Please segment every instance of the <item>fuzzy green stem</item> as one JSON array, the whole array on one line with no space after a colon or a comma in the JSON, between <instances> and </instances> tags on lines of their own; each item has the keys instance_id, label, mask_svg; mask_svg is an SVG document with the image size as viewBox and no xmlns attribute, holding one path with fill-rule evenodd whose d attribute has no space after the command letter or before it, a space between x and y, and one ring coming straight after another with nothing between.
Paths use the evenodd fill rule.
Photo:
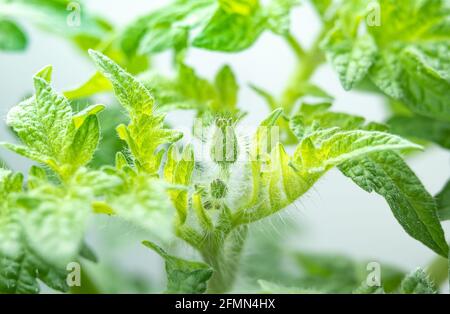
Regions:
<instances>
[{"instance_id":1,"label":"fuzzy green stem","mask_svg":"<svg viewBox=\"0 0 450 314\"><path fill-rule=\"evenodd\" d=\"M204 259L206 263L210 265L214 270L214 272L208 284L208 293L224 293L230 290L234 281L233 274L232 270L229 267L226 262L226 257L221 246L211 248L207 253L206 251L202 253Z\"/></svg>"},{"instance_id":2,"label":"fuzzy green stem","mask_svg":"<svg viewBox=\"0 0 450 314\"><path fill-rule=\"evenodd\" d=\"M219 232L211 236L207 241L206 245L202 248L201 252L204 259L214 270L214 274L208 283L208 293L225 293L231 290L235 281L241 253L247 234L247 227L245 226L233 230L227 234L222 234Z\"/></svg>"},{"instance_id":3,"label":"fuzzy green stem","mask_svg":"<svg viewBox=\"0 0 450 314\"><path fill-rule=\"evenodd\" d=\"M208 293L225 293L230 291L235 281L241 253L247 234L248 226L241 226L234 224L232 212L225 205L222 210L214 226L206 211L201 204L201 198L194 201L198 217L201 221L203 232L199 232L183 224L176 225L176 232L177 236L184 240L197 250L201 255L204 261L214 269L213 277L208 281Z\"/></svg>"}]
</instances>

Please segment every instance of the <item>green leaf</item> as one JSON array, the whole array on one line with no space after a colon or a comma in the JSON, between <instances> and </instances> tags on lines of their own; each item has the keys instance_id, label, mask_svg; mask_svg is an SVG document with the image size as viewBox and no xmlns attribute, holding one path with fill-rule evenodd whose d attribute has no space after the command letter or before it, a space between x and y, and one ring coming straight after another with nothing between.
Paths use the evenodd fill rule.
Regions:
<instances>
[{"instance_id":1,"label":"green leaf","mask_svg":"<svg viewBox=\"0 0 450 314\"><path fill-rule=\"evenodd\" d=\"M401 81L401 71L402 71L399 59L395 53L385 52L381 52L377 57L372 68L371 68L369 73L371 81L383 92L389 96L397 100L404 99L404 93Z\"/></svg>"},{"instance_id":2,"label":"green leaf","mask_svg":"<svg viewBox=\"0 0 450 314\"><path fill-rule=\"evenodd\" d=\"M245 16L238 14L231 14L219 8L205 27L194 39L192 44L194 47L227 52L234 52L241 51L251 46L257 40L264 30L266 25L266 19L261 10L255 10L250 16Z\"/></svg>"},{"instance_id":3,"label":"green leaf","mask_svg":"<svg viewBox=\"0 0 450 314\"><path fill-rule=\"evenodd\" d=\"M220 7L226 11L227 13L245 15L243 16L249 15L257 8L259 4L259 0L218 0Z\"/></svg>"},{"instance_id":4,"label":"green leaf","mask_svg":"<svg viewBox=\"0 0 450 314\"><path fill-rule=\"evenodd\" d=\"M173 212L167 193L167 187L161 182L155 179L147 178L139 176L131 179L126 182L125 190L121 190L119 194L108 199L107 203L112 208L114 213L118 216L156 234L161 238L165 240L170 237L169 234L171 231L171 219ZM162 231L158 235L157 231Z\"/></svg>"},{"instance_id":5,"label":"green leaf","mask_svg":"<svg viewBox=\"0 0 450 314\"><path fill-rule=\"evenodd\" d=\"M430 118L417 115L409 116L402 116L398 115L391 118L386 122L390 127L391 132L409 138L428 141L435 143L446 149L450 149L450 123L448 122L441 121Z\"/></svg>"},{"instance_id":6,"label":"green leaf","mask_svg":"<svg viewBox=\"0 0 450 314\"><path fill-rule=\"evenodd\" d=\"M429 278L425 271L419 268L414 272L405 277L406 278L402 281L401 288L401 293L408 294L435 294L438 292L433 282Z\"/></svg>"},{"instance_id":7,"label":"green leaf","mask_svg":"<svg viewBox=\"0 0 450 314\"><path fill-rule=\"evenodd\" d=\"M384 21L380 26L368 28L380 48L380 55L371 73L372 81L384 92L397 100L403 101L412 111L435 119L448 121L449 108L446 103L450 82L448 74L449 64L449 31L448 19L450 15L450 9L446 1L438 0L412 0L411 3L398 5L394 0L379 0L380 8Z\"/></svg>"},{"instance_id":8,"label":"green leaf","mask_svg":"<svg viewBox=\"0 0 450 314\"><path fill-rule=\"evenodd\" d=\"M330 105L326 103L315 105L303 104L299 111L299 115L290 120L291 128L301 141L296 152L297 156L306 160L306 164L302 164L302 160L296 162L310 171L323 171L328 168L327 163L337 165L342 172L369 193L373 191L385 197L398 221L410 235L440 254L446 254L447 250L443 232L436 215L436 204L419 180L399 155L389 150L395 150L404 145L414 148L418 146L399 138L380 131L385 131L383 126L371 124L364 125L364 119L352 115L337 113L329 111ZM350 157L354 154L362 154L358 157ZM387 146L383 148L385 139ZM364 151L367 144L368 151ZM379 147L382 151L377 153Z\"/></svg>"},{"instance_id":9,"label":"green leaf","mask_svg":"<svg viewBox=\"0 0 450 314\"><path fill-rule=\"evenodd\" d=\"M130 74L128 73L112 60L101 53L93 50L89 50L89 54L94 61L101 73L112 83L115 94L121 104L130 114L135 115L145 114L150 115L153 111L154 103L154 99L150 92L138 81Z\"/></svg>"},{"instance_id":10,"label":"green leaf","mask_svg":"<svg viewBox=\"0 0 450 314\"><path fill-rule=\"evenodd\" d=\"M190 186L195 165L195 160L193 148L190 146L185 147L181 154L176 146L177 145L172 145L167 152L167 160L164 169L164 178L167 182L178 185ZM182 190L170 190L169 193L172 201L180 217L180 223L184 223L186 220L188 212L188 191Z\"/></svg>"},{"instance_id":11,"label":"green leaf","mask_svg":"<svg viewBox=\"0 0 450 314\"><path fill-rule=\"evenodd\" d=\"M316 128L309 130L297 132L299 136L303 136L292 157L287 154L284 148L272 134L282 111L277 109L265 120L261 124L256 133L251 148L250 146L251 160L250 166L252 173L253 181L246 201L243 201L238 210L238 223L247 223L264 218L284 208L293 202L310 189L315 182L330 169L347 161L373 152L394 150L415 149L420 147L397 136L378 131L379 126L369 125L367 129L375 129L372 131L351 129L363 122L362 118L336 114L329 116L330 120L324 119L325 124L331 121L337 121L337 125L341 124L342 128L337 127L325 129L320 129L318 122ZM319 116L325 113L330 104L323 104L316 107L306 105L300 111L314 113ZM307 121L304 126L310 128Z\"/></svg>"},{"instance_id":12,"label":"green leaf","mask_svg":"<svg viewBox=\"0 0 450 314\"><path fill-rule=\"evenodd\" d=\"M191 99L184 97L183 90L188 87L181 83L180 75L174 78L169 78L158 73L149 71L149 72L144 73L140 76L140 80L149 91L153 94L158 105L158 109L162 112L166 112L179 109L183 110L190 109L195 109L199 111L204 110L203 105ZM180 74L180 69L177 74ZM190 83L189 81L185 83Z\"/></svg>"},{"instance_id":13,"label":"green leaf","mask_svg":"<svg viewBox=\"0 0 450 314\"><path fill-rule=\"evenodd\" d=\"M340 28L337 28L328 35L323 44L325 50L329 59L338 73L344 89L349 90L355 85L365 78L370 68L374 63L377 50L376 43L370 35L365 35L354 38L347 38Z\"/></svg>"},{"instance_id":14,"label":"green leaf","mask_svg":"<svg viewBox=\"0 0 450 314\"><path fill-rule=\"evenodd\" d=\"M365 121L362 117L339 112L334 112L327 110L331 107L331 103L323 103L311 105L303 102L297 114L291 118L289 124L292 131L300 141L309 134L319 129L329 129L334 127L338 127L343 130L354 130L359 128L363 128Z\"/></svg>"},{"instance_id":15,"label":"green leaf","mask_svg":"<svg viewBox=\"0 0 450 314\"><path fill-rule=\"evenodd\" d=\"M169 241L173 239L172 224L174 212L168 193L169 188L176 189L166 182L146 173L139 173L130 166L121 153L117 154L117 164L116 168L107 167L104 170L106 177L102 181L106 184L105 188L99 190L105 199L93 203L94 212L110 215L114 215L141 228L147 232L150 232L163 241ZM98 186L103 184L93 181L92 186ZM112 183L114 187L107 187ZM82 178L86 178L85 174ZM82 180L79 184L83 184Z\"/></svg>"},{"instance_id":16,"label":"green leaf","mask_svg":"<svg viewBox=\"0 0 450 314\"><path fill-rule=\"evenodd\" d=\"M186 102L193 103L195 108L201 113L205 111L210 107L219 109L220 105L216 87L208 81L197 74L194 69L184 64L179 64L178 69L178 75L174 83L173 89L178 93L178 102Z\"/></svg>"},{"instance_id":17,"label":"green leaf","mask_svg":"<svg viewBox=\"0 0 450 314\"><path fill-rule=\"evenodd\" d=\"M290 13L292 9L300 4L300 0L272 0L267 7L268 15L268 26L273 33L281 35L286 35L290 34L290 23L291 25L290 17Z\"/></svg>"},{"instance_id":18,"label":"green leaf","mask_svg":"<svg viewBox=\"0 0 450 314\"><path fill-rule=\"evenodd\" d=\"M448 30L448 16L449 12L448 3L444 0L412 0L407 3L405 2L399 3L393 0L378 0L383 22L379 25L371 25L369 29L381 46L397 45L391 40L396 39L397 42L415 44L424 41L436 41L445 40L449 35L444 31Z\"/></svg>"},{"instance_id":19,"label":"green leaf","mask_svg":"<svg viewBox=\"0 0 450 314\"><path fill-rule=\"evenodd\" d=\"M119 106L117 104L108 107L99 117L101 128L101 140L92 160L89 165L94 168L98 169L106 165L114 165L116 153L125 149L125 143L117 137L116 126L126 122L126 117Z\"/></svg>"},{"instance_id":20,"label":"green leaf","mask_svg":"<svg viewBox=\"0 0 450 314\"><path fill-rule=\"evenodd\" d=\"M450 220L450 180L445 186L435 197L437 204L438 212L437 212L439 217L441 221Z\"/></svg>"},{"instance_id":21,"label":"green leaf","mask_svg":"<svg viewBox=\"0 0 450 314\"><path fill-rule=\"evenodd\" d=\"M159 29L157 28L153 30L146 33L139 45L138 54L146 54L162 52L169 49L175 47L180 50L185 47L187 42L188 34L186 29L182 28L175 27L170 29L166 28Z\"/></svg>"},{"instance_id":22,"label":"green leaf","mask_svg":"<svg viewBox=\"0 0 450 314\"><path fill-rule=\"evenodd\" d=\"M336 57L338 61L349 61L353 62L354 70L358 70L356 67L360 59L368 59L369 56L376 53L376 46L372 37L361 31L363 20L366 16L368 9L367 1L361 0L337 1L314 1L317 9L320 13L322 18L325 23L324 29L326 32L323 40L321 46L325 51L332 62ZM360 63L364 68L367 64Z\"/></svg>"},{"instance_id":23,"label":"green leaf","mask_svg":"<svg viewBox=\"0 0 450 314\"><path fill-rule=\"evenodd\" d=\"M229 66L224 66L217 74L215 80L215 85L217 92L218 98L222 106L229 109L227 110L231 112L235 110L237 104L239 87L233 72Z\"/></svg>"},{"instance_id":24,"label":"green leaf","mask_svg":"<svg viewBox=\"0 0 450 314\"><path fill-rule=\"evenodd\" d=\"M78 261L80 255L84 250L84 236L91 209L91 202L99 195L104 195L108 192L115 189L121 182L115 177L107 175L99 171L89 171L84 168L79 170L63 185L54 185L41 168L33 167L29 176L30 183L27 191L15 195L15 205L24 211L21 221L23 228L23 236L29 248L41 260L56 269L64 269L68 263Z\"/></svg>"},{"instance_id":25,"label":"green leaf","mask_svg":"<svg viewBox=\"0 0 450 314\"><path fill-rule=\"evenodd\" d=\"M56 267L64 267L69 263L75 261L81 248L90 211L90 202L89 197L90 193L85 189L78 190L85 195L71 195L61 189L51 186L47 184L31 191L26 194L19 194L17 201L19 206L28 212L23 222L25 236L30 247L38 256L49 264Z\"/></svg>"},{"instance_id":26,"label":"green leaf","mask_svg":"<svg viewBox=\"0 0 450 314\"><path fill-rule=\"evenodd\" d=\"M86 111L74 114L68 100L54 92L50 85L52 67L46 67L34 77L36 95L24 101L10 110L7 117L7 123L16 133L25 146L20 146L2 143L3 146L31 159L47 165L63 178L71 176L76 170L85 165L91 160L99 141L99 129L96 115L105 108L100 105L89 107Z\"/></svg>"},{"instance_id":27,"label":"green leaf","mask_svg":"<svg viewBox=\"0 0 450 314\"><path fill-rule=\"evenodd\" d=\"M119 175L113 171L108 171L109 167L106 166L100 170L91 170L84 168L78 170L68 183L77 191L87 187L89 193L85 192L86 197L89 195L93 197L95 196L100 197L104 197L116 192L119 188L123 187L124 181Z\"/></svg>"},{"instance_id":28,"label":"green leaf","mask_svg":"<svg viewBox=\"0 0 450 314\"><path fill-rule=\"evenodd\" d=\"M378 0L370 2L359 0L337 1L335 6L329 1L314 1L320 12L326 15L325 20L331 29L327 34L324 47L337 69L345 88L350 88L368 73L371 80L382 92L398 101L402 101L415 113L439 120L449 121L450 111L447 101L450 88L450 79L449 75L450 63L449 25L450 9L446 0L415 0L399 3L393 0ZM349 51L356 51L358 62L349 63L355 65L346 67L351 59ZM364 37L361 43L356 42ZM340 50L345 52L336 55ZM351 69L347 73L346 68Z\"/></svg>"},{"instance_id":29,"label":"green leaf","mask_svg":"<svg viewBox=\"0 0 450 314\"><path fill-rule=\"evenodd\" d=\"M18 25L13 22L8 20L0 19L0 50L7 51L21 51L26 49L28 42L27 37L23 31Z\"/></svg>"},{"instance_id":30,"label":"green leaf","mask_svg":"<svg viewBox=\"0 0 450 314\"><path fill-rule=\"evenodd\" d=\"M235 77L230 67L224 66L216 75L214 82L211 82L199 76L193 68L179 61L177 69L177 76L174 78L169 78L153 73L147 73L141 77L142 82L154 95L160 111L165 112L178 109L195 109L199 117L203 117L208 118L214 115L229 117L236 119L240 116L240 112L237 107L238 93L239 88Z\"/></svg>"},{"instance_id":31,"label":"green leaf","mask_svg":"<svg viewBox=\"0 0 450 314\"><path fill-rule=\"evenodd\" d=\"M176 142L182 137L181 133L176 131L164 128L164 123L165 115L155 113L153 96L147 88L113 61L104 55L96 51L90 50L90 54L101 72L110 80L114 88L115 94L121 104L129 112L131 120L130 124L126 126L122 124L117 129L119 136L122 140L126 141L135 159L137 165L140 169L150 173L154 173L159 169L160 163L160 158L155 154L158 147L163 144Z\"/></svg>"},{"instance_id":32,"label":"green leaf","mask_svg":"<svg viewBox=\"0 0 450 314\"><path fill-rule=\"evenodd\" d=\"M204 263L185 260L168 254L162 249L155 244L149 241L144 241L143 244L157 253L165 260L167 277L167 288L166 293L176 293L183 294L181 293L195 294L204 293L207 288L207 281L211 278L213 271L211 267Z\"/></svg>"},{"instance_id":33,"label":"green leaf","mask_svg":"<svg viewBox=\"0 0 450 314\"><path fill-rule=\"evenodd\" d=\"M18 174L14 175L9 171L0 168L0 293L38 293L39 289L38 278L54 289L62 291L67 291L67 287L65 281L66 274L64 268L57 268L50 266L35 254L27 244L24 229L22 224L26 215L15 203L14 198L14 193L21 193L23 177Z\"/></svg>"},{"instance_id":34,"label":"green leaf","mask_svg":"<svg viewBox=\"0 0 450 314\"><path fill-rule=\"evenodd\" d=\"M53 92L48 81L47 81L49 74L44 74L46 71L51 72L50 67L44 69L34 77L36 93L35 97L28 99L12 109L8 114L7 121L8 125L12 127L22 141L31 149L43 155L56 159L63 159L62 155L68 131L68 127L71 122L71 107L67 100Z\"/></svg>"},{"instance_id":35,"label":"green leaf","mask_svg":"<svg viewBox=\"0 0 450 314\"><path fill-rule=\"evenodd\" d=\"M385 263L379 269L382 275L381 286L368 287L366 282L369 274L373 269L370 261L357 261L345 256L333 254L323 254L311 252L295 252L291 256L297 267L299 275L293 276L291 271L290 279L282 286L293 287L301 293L317 292L324 293L376 293L393 292L397 291L400 284L406 274L398 268ZM285 293L290 293L288 289Z\"/></svg>"},{"instance_id":36,"label":"green leaf","mask_svg":"<svg viewBox=\"0 0 450 314\"><path fill-rule=\"evenodd\" d=\"M276 124L282 113L282 109L277 109L263 121L255 134L251 148L251 157L250 167L252 175L251 187L246 200L239 205L240 207L239 223L247 223L267 217L284 208L296 200L308 190L319 177L314 175L308 175L293 166L292 157L287 154L283 146L272 137L273 130L277 127Z\"/></svg>"},{"instance_id":37,"label":"green leaf","mask_svg":"<svg viewBox=\"0 0 450 314\"><path fill-rule=\"evenodd\" d=\"M368 192L374 191L384 197L388 202L395 217L403 227L407 233L427 246L437 253L443 256L447 256L448 250L443 231L437 215L436 203L432 197L423 186L420 181L403 160L395 152L376 152L350 160L340 165L339 169L347 176L351 178L355 183Z\"/></svg>"},{"instance_id":38,"label":"green leaf","mask_svg":"<svg viewBox=\"0 0 450 314\"><path fill-rule=\"evenodd\" d=\"M120 125L117 130L121 139L126 141L135 159L137 166L141 169L149 173L154 173L159 169L160 161L159 155L156 154L156 150L160 145L168 143L173 143L177 141L182 137L182 133L172 130L163 128L165 115L158 115L154 116L142 115L138 120L134 121L127 127L124 125Z\"/></svg>"},{"instance_id":39,"label":"green leaf","mask_svg":"<svg viewBox=\"0 0 450 314\"><path fill-rule=\"evenodd\" d=\"M341 29L346 39L356 39L359 35L363 35L364 27L363 22L369 20L369 14L371 14L376 2L369 2L365 0L311 0L314 7L319 14L324 26L324 31L329 31L328 35L333 32L335 32L337 28Z\"/></svg>"},{"instance_id":40,"label":"green leaf","mask_svg":"<svg viewBox=\"0 0 450 314\"><path fill-rule=\"evenodd\" d=\"M117 152L125 150L127 145L117 136L116 126L127 122L127 118L119 104L115 103L113 104L109 104L105 110L98 117L100 127L100 136L101 140L98 145L95 151L92 160L88 163L91 168L99 169L104 166L113 166L115 161L115 156ZM86 116L82 114L88 112L92 113L105 107L102 105L89 106L84 100L77 100L72 102L72 108L77 108L78 110L82 110L74 119L75 123L78 124L86 119Z\"/></svg>"},{"instance_id":41,"label":"green leaf","mask_svg":"<svg viewBox=\"0 0 450 314\"><path fill-rule=\"evenodd\" d=\"M296 252L294 255L295 260L300 269L301 274L297 281L301 286L329 293L373 293L375 289L391 292L396 291L400 284L405 274L400 270L395 267L383 263L380 270L382 276L381 287L367 287L366 282L371 268L368 268L369 261L357 261L345 256L333 254L323 254L306 252Z\"/></svg>"},{"instance_id":42,"label":"green leaf","mask_svg":"<svg viewBox=\"0 0 450 314\"><path fill-rule=\"evenodd\" d=\"M317 131L312 133L303 139L297 148L294 155L297 164L313 172L321 172L329 169L351 159L356 158L372 153L391 150L421 149L421 147L397 136L382 132L358 130L341 131L338 129L329 129L322 131Z\"/></svg>"},{"instance_id":43,"label":"green leaf","mask_svg":"<svg viewBox=\"0 0 450 314\"><path fill-rule=\"evenodd\" d=\"M128 55L160 52L170 48L182 49L186 46L189 33L191 30L202 25L210 19L217 7L215 0L206 0L194 1L178 0L144 16L131 23L125 30L122 36L121 43L122 48Z\"/></svg>"},{"instance_id":44,"label":"green leaf","mask_svg":"<svg viewBox=\"0 0 450 314\"><path fill-rule=\"evenodd\" d=\"M363 268L354 261L344 256L308 253L296 253L294 257L302 273L299 281L304 285L313 289L325 291L329 293L341 293L350 292L362 282L364 274Z\"/></svg>"},{"instance_id":45,"label":"green leaf","mask_svg":"<svg viewBox=\"0 0 450 314\"><path fill-rule=\"evenodd\" d=\"M103 75L98 72L96 72L91 78L80 86L71 90L64 92L64 96L70 100L89 97L95 94L103 92L110 91L112 88L111 84Z\"/></svg>"},{"instance_id":46,"label":"green leaf","mask_svg":"<svg viewBox=\"0 0 450 314\"><path fill-rule=\"evenodd\" d=\"M265 6L258 0L199 0L195 1L177 0L136 20L127 27L122 36L122 48L128 55L156 53L171 49L180 52L191 46L212 50L228 52L238 52L251 46L265 30L271 30L277 34L286 35L289 31L289 12L299 2L295 0L274 0Z\"/></svg>"},{"instance_id":47,"label":"green leaf","mask_svg":"<svg viewBox=\"0 0 450 314\"><path fill-rule=\"evenodd\" d=\"M73 138L73 140L70 146L69 159L72 165L82 166L85 165L91 161L96 150L99 142L100 136L100 131L99 122L96 113L97 111L88 113L83 122L80 122L79 126ZM96 109L99 110L103 110L104 106L97 106ZM78 123L75 117L74 119L75 126Z\"/></svg>"},{"instance_id":48,"label":"green leaf","mask_svg":"<svg viewBox=\"0 0 450 314\"><path fill-rule=\"evenodd\" d=\"M450 107L448 104L448 98L450 95L450 77L448 74L449 68L445 69L440 66L450 58L450 43L442 57L442 62L439 58L436 62L430 62L422 50L415 48L408 48L404 50L400 56L403 71L400 77L401 83L403 90L403 98L406 104L416 113L441 120L450 121Z\"/></svg>"},{"instance_id":49,"label":"green leaf","mask_svg":"<svg viewBox=\"0 0 450 314\"><path fill-rule=\"evenodd\" d=\"M18 251L12 252L0 252L1 261L0 262L1 269L0 274L0 293L9 294L32 294L39 293L40 287L38 279L42 281L51 288L63 292L67 292L68 288L66 282L66 278L67 274L64 268L58 269L47 264L33 254L31 250L27 249L25 245L16 243ZM12 222L8 227L13 228L16 222ZM12 242L8 242L3 245L12 244ZM7 241L11 239L1 239Z\"/></svg>"},{"instance_id":50,"label":"green leaf","mask_svg":"<svg viewBox=\"0 0 450 314\"><path fill-rule=\"evenodd\" d=\"M279 144L271 153L267 166L258 162L252 163L253 183L253 187L252 192L249 196L249 203L242 206L243 215L240 218L243 223L254 221L267 217L284 208L293 202L306 192L310 188L317 178L312 177L305 177L291 166L291 157L287 155L283 147Z\"/></svg>"}]
</instances>

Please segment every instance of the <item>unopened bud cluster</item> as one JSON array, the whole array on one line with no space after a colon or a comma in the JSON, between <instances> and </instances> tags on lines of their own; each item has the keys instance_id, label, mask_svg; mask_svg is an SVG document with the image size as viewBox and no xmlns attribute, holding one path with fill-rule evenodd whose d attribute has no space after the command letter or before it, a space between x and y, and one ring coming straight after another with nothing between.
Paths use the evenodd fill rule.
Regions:
<instances>
[{"instance_id":1,"label":"unopened bud cluster","mask_svg":"<svg viewBox=\"0 0 450 314\"><path fill-rule=\"evenodd\" d=\"M232 125L232 121L228 119L218 119L216 122L216 126L212 138L211 149L210 154L213 161L221 166L225 167L236 162L239 154L239 150L238 139L236 135L234 126Z\"/></svg>"}]
</instances>

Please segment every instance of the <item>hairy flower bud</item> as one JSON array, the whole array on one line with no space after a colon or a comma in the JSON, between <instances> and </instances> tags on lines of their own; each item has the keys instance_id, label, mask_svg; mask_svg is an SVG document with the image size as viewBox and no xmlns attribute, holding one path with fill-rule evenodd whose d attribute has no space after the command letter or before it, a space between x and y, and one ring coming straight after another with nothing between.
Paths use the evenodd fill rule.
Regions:
<instances>
[{"instance_id":1,"label":"hairy flower bud","mask_svg":"<svg viewBox=\"0 0 450 314\"><path fill-rule=\"evenodd\" d=\"M220 119L216 121L216 127L212 139L212 145L210 153L213 161L222 166L224 166L235 163L238 157L239 151L238 144L238 140L233 126L231 120L225 119Z\"/></svg>"},{"instance_id":2,"label":"hairy flower bud","mask_svg":"<svg viewBox=\"0 0 450 314\"><path fill-rule=\"evenodd\" d=\"M219 199L223 198L227 195L228 189L226 185L223 181L219 179L215 179L215 180L211 182L211 194L214 198Z\"/></svg>"}]
</instances>

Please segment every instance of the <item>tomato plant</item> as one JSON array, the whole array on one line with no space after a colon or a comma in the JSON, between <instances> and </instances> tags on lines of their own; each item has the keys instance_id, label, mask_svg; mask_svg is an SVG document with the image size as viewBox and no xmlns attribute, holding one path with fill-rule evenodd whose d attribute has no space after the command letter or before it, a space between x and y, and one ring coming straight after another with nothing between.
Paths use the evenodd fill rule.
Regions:
<instances>
[{"instance_id":1,"label":"tomato plant","mask_svg":"<svg viewBox=\"0 0 450 314\"><path fill-rule=\"evenodd\" d=\"M450 218L450 184L435 197L429 193L405 160L411 152L419 153L431 143L450 149L450 3L446 0L334 0L310 0L323 25L310 49L304 49L292 32L290 13L301 4L296 0L176 0L142 16L121 29L86 11L76 12L78 7L65 0L0 1L0 50L11 53L26 49L28 37L18 23L25 15L31 23L64 36L89 57L97 72L77 88L58 93L52 86L52 66L46 66L33 77L34 94L10 109L5 123L18 138L18 143L2 142L0 146L36 162L25 176L6 167L0 168L0 293L38 293L42 282L52 289L65 292L103 292L88 277L91 286L71 287L67 265L89 261L102 263L85 239L91 216L105 216L137 226L149 234L140 241L164 260L168 293L223 293L234 291L292 292L417 293L436 293L448 274L448 246L441 222ZM365 264L342 257L296 252L294 257L304 276L292 281L284 270L265 276L271 269L250 268L247 264L258 263L247 256L249 229L286 209L300 199L334 167L363 190L378 194L386 200L394 216L405 232L440 256L430 268L408 274L389 266L383 266L383 283L370 286L360 274ZM265 101L271 113L251 132L244 132L246 107L239 103L239 70L224 65L211 80L202 77L186 61L192 48L236 54L255 45L259 37L267 31L284 39L296 57L295 70L282 95L272 95L264 87L251 85L251 89ZM369 121L359 116L332 110L333 97L323 88L312 82L313 76L324 63L332 65L345 91L356 90L384 96L392 116L383 123ZM193 111L195 120L190 130L182 130L166 120L167 113ZM171 52L173 75L162 74L152 64L152 59L162 52ZM271 248L260 247L259 258L271 263L278 255L276 242ZM239 278L243 272L257 285L250 288L239 287ZM95 94L113 93L110 103L95 104ZM185 256L172 243L183 243L196 253ZM79 14L71 19L79 27L70 27L67 14Z\"/></svg>"}]
</instances>

